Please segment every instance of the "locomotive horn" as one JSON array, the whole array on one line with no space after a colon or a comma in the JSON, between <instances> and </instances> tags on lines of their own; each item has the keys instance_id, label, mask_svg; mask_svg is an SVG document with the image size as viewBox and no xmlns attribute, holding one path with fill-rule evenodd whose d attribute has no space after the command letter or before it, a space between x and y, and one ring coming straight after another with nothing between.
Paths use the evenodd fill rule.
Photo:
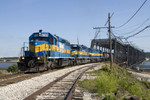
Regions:
<instances>
[{"instance_id":1,"label":"locomotive horn","mask_svg":"<svg viewBox=\"0 0 150 100\"><path fill-rule=\"evenodd\" d=\"M40 28L39 32L41 33L42 31Z\"/></svg>"}]
</instances>

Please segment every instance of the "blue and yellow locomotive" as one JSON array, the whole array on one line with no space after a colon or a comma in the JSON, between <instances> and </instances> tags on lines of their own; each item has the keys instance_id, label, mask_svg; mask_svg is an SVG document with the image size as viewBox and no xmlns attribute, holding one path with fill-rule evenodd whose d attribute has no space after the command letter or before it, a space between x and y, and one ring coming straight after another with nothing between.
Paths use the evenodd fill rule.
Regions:
<instances>
[{"instance_id":1,"label":"blue and yellow locomotive","mask_svg":"<svg viewBox=\"0 0 150 100\"><path fill-rule=\"evenodd\" d=\"M103 57L103 56L102 52L92 48L89 48L89 53L90 61L93 62L97 62L102 61Z\"/></svg>"},{"instance_id":2,"label":"blue and yellow locomotive","mask_svg":"<svg viewBox=\"0 0 150 100\"><path fill-rule=\"evenodd\" d=\"M42 30L39 30L41 31L32 34L29 38L29 48L25 46L22 49L23 52L20 58L19 57L18 68L21 71L37 71L52 69L56 67L60 67L69 65L73 65L86 63L98 61L102 58L102 53L101 53L98 51L87 47L83 45L74 44L70 44L70 42L58 36L52 34L48 32L42 32Z\"/></svg>"}]
</instances>

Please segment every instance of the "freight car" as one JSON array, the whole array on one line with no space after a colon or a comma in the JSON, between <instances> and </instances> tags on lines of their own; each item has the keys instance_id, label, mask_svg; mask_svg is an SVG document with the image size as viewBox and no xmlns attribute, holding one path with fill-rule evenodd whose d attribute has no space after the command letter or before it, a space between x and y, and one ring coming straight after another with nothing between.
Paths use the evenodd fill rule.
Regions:
<instances>
[{"instance_id":1,"label":"freight car","mask_svg":"<svg viewBox=\"0 0 150 100\"><path fill-rule=\"evenodd\" d=\"M81 64L85 63L101 61L99 60L103 59L103 55L102 52L99 51L91 48L89 48L83 45L74 44L70 44L70 42L69 41L58 36L52 34L48 32L42 32L42 30L39 30L41 31L32 34L29 38L29 47L25 45L22 47L22 51L21 56L19 59L18 65L18 69L21 71L35 71L37 72L45 70L52 69L56 67L60 67L64 66Z\"/></svg>"}]
</instances>

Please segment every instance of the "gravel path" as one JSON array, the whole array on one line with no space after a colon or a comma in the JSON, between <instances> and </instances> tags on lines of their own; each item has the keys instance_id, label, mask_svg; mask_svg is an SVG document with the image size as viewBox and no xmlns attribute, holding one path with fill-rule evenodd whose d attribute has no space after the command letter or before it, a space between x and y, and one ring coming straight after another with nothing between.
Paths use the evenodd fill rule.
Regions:
<instances>
[{"instance_id":1,"label":"gravel path","mask_svg":"<svg viewBox=\"0 0 150 100\"><path fill-rule=\"evenodd\" d=\"M137 77L139 80L146 79L150 82L150 74L138 73L139 72L127 71L133 74L133 76Z\"/></svg>"},{"instance_id":2,"label":"gravel path","mask_svg":"<svg viewBox=\"0 0 150 100\"><path fill-rule=\"evenodd\" d=\"M11 84L6 86L0 87L0 100L21 100L28 96L42 87L53 81L59 77L67 73L68 72L79 68L82 67L89 65L93 65L93 63L91 64L81 65L68 68L53 72L39 76L29 79L13 84Z\"/></svg>"}]
</instances>

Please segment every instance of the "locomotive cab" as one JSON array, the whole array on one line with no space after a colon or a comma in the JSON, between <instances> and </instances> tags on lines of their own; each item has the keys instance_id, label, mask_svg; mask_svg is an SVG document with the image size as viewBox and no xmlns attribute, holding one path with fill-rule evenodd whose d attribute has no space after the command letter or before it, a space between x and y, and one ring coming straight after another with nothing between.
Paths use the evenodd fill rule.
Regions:
<instances>
[{"instance_id":1,"label":"locomotive cab","mask_svg":"<svg viewBox=\"0 0 150 100\"><path fill-rule=\"evenodd\" d=\"M102 52L99 50L93 48L89 48L89 53L90 61L93 62L97 62L102 60L103 56Z\"/></svg>"},{"instance_id":2,"label":"locomotive cab","mask_svg":"<svg viewBox=\"0 0 150 100\"><path fill-rule=\"evenodd\" d=\"M29 52L32 52L28 54L30 55L24 55L27 56L36 56L37 57L44 56L48 55L48 52L47 52L49 48L49 42L48 35L50 34L46 33L42 32L44 33L35 33L32 35L31 36L29 39Z\"/></svg>"},{"instance_id":3,"label":"locomotive cab","mask_svg":"<svg viewBox=\"0 0 150 100\"><path fill-rule=\"evenodd\" d=\"M77 58L79 56L80 46L76 44L71 44L71 56Z\"/></svg>"},{"instance_id":4,"label":"locomotive cab","mask_svg":"<svg viewBox=\"0 0 150 100\"><path fill-rule=\"evenodd\" d=\"M87 63L89 62L88 49L87 47L83 45L73 44L71 46L72 51L71 52L72 57L76 58L75 59L76 64L80 64Z\"/></svg>"},{"instance_id":5,"label":"locomotive cab","mask_svg":"<svg viewBox=\"0 0 150 100\"><path fill-rule=\"evenodd\" d=\"M47 57L50 56L50 45L48 45L53 43L53 38L51 38L50 33L46 32L38 31L40 32L34 33L29 37L29 50L27 46L25 46L25 42L23 48L21 49L23 49L22 53L23 51L22 55L19 60L18 64L18 68L22 71L28 70L35 69L35 71L39 71L41 69L39 69L41 65L42 67L40 68L45 69L47 68ZM35 68L33 68L37 66L39 66L39 67Z\"/></svg>"}]
</instances>

